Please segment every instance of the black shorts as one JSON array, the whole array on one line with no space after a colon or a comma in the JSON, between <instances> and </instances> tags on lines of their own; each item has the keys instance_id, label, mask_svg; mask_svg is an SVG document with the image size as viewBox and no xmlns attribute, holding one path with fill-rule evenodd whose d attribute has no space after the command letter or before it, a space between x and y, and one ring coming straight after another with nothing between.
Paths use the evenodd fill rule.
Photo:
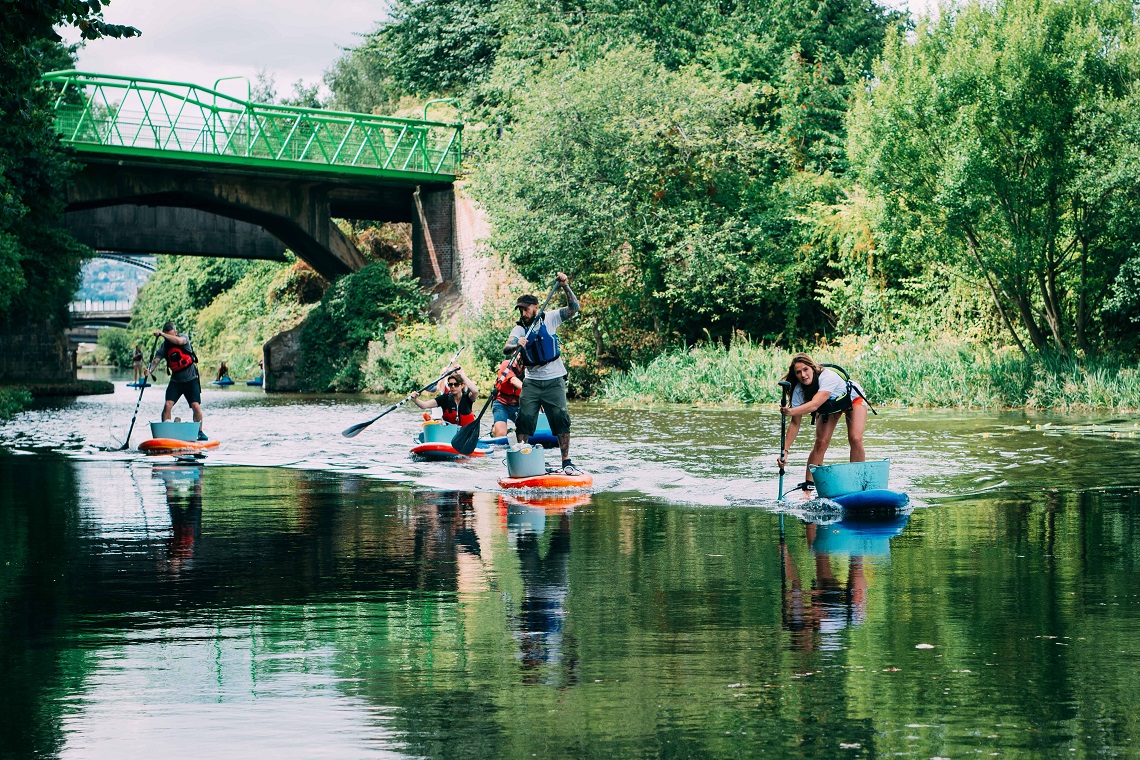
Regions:
<instances>
[{"instance_id":1,"label":"black shorts","mask_svg":"<svg viewBox=\"0 0 1140 760\"><path fill-rule=\"evenodd\" d=\"M188 404L201 403L201 394L200 379L196 378L192 380L184 382L177 382L172 380L168 383L165 395L166 401L177 403L180 397L185 396Z\"/></svg>"}]
</instances>

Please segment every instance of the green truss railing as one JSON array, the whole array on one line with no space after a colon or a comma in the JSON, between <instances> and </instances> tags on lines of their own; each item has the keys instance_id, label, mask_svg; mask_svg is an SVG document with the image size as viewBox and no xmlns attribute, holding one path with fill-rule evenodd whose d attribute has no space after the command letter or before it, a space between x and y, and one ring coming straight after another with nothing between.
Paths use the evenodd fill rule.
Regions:
<instances>
[{"instance_id":1,"label":"green truss railing","mask_svg":"<svg viewBox=\"0 0 1140 760\"><path fill-rule=\"evenodd\" d=\"M382 178L451 181L460 171L462 125L389 117L255 103L192 84L72 71L55 71L43 76L44 83L55 91L56 125L64 140L82 152L189 159L272 168L366 175Z\"/></svg>"}]
</instances>

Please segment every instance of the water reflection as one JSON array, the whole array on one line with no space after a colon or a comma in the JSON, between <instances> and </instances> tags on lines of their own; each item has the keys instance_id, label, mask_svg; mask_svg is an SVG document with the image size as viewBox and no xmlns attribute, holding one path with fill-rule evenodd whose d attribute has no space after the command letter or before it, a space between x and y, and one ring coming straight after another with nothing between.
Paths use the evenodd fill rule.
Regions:
<instances>
[{"instance_id":1,"label":"water reflection","mask_svg":"<svg viewBox=\"0 0 1140 760\"><path fill-rule=\"evenodd\" d=\"M889 556L891 539L901 534L909 521L910 512L872 516L851 516L829 523L801 523L809 557L794 557L786 540L784 527L785 517L780 515L780 533L782 617L784 627L790 636L792 649L800 651L838 651L846 648L843 635L845 629L862 624L866 618L869 584L865 566L868 561L881 561Z\"/></svg>"},{"instance_id":2,"label":"water reflection","mask_svg":"<svg viewBox=\"0 0 1140 760\"><path fill-rule=\"evenodd\" d=\"M200 535L202 523L202 468L199 464L169 463L156 463L152 469L153 477L163 482L170 518L171 528L166 555L168 569L174 576L192 568L196 543Z\"/></svg>"},{"instance_id":3,"label":"water reflection","mask_svg":"<svg viewBox=\"0 0 1140 760\"><path fill-rule=\"evenodd\" d=\"M963 756L994 751L1010 756L1134 754L1140 659L1140 497L1135 488L990 493L886 520L807 524L757 508L694 509L640 496L599 494L552 502L464 490L416 491L364 478L269 468L204 467L0 456L0 740L3 754L38 757L198 756L485 757Z\"/></svg>"}]
</instances>

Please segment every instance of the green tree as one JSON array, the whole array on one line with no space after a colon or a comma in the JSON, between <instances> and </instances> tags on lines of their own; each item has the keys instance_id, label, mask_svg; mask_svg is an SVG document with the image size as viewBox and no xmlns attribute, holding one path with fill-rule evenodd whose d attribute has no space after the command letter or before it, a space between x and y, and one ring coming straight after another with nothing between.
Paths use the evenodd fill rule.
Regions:
<instances>
[{"instance_id":1,"label":"green tree","mask_svg":"<svg viewBox=\"0 0 1140 760\"><path fill-rule=\"evenodd\" d=\"M971 2L921 25L912 40L896 34L889 39L874 85L861 95L851 117L849 150L864 183L883 196L890 209L887 219L903 221L919 216L935 224L948 239L961 241L967 257L953 263L984 282L1014 341L1025 350L1022 333L1035 348L1090 349L1089 328L1140 228L1140 198L1135 145L1140 134L1140 105L1133 85L1140 73L1140 57L1131 3L1114 0L1003 0L994 4Z\"/></svg>"},{"instance_id":2,"label":"green tree","mask_svg":"<svg viewBox=\"0 0 1140 760\"><path fill-rule=\"evenodd\" d=\"M0 322L66 317L66 305L78 285L79 269L86 249L57 228L64 207L63 190L72 167L55 131L50 98L39 82L45 70L73 65L74 53L63 47L55 28L61 25L76 26L87 41L101 37L129 37L139 34L135 28L105 23L102 17L102 0L2 0L0 7L0 117Z\"/></svg>"}]
</instances>

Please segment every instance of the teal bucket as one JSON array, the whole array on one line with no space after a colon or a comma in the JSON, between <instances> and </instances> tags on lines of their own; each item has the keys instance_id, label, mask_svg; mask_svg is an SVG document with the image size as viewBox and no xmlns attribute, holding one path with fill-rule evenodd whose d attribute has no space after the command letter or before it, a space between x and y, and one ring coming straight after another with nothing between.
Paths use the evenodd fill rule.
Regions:
<instances>
[{"instance_id":1,"label":"teal bucket","mask_svg":"<svg viewBox=\"0 0 1140 760\"><path fill-rule=\"evenodd\" d=\"M424 423L421 433L421 442L426 443L445 443L450 444L460 428L447 422L441 422Z\"/></svg>"},{"instance_id":2,"label":"teal bucket","mask_svg":"<svg viewBox=\"0 0 1140 760\"><path fill-rule=\"evenodd\" d=\"M524 446L516 451L508 449L506 453L506 461L509 477L516 478L546 475L545 450L540 446Z\"/></svg>"},{"instance_id":3,"label":"teal bucket","mask_svg":"<svg viewBox=\"0 0 1140 760\"><path fill-rule=\"evenodd\" d=\"M810 468L818 497L831 498L860 491L888 489L888 482L890 459L871 461L842 463L814 466Z\"/></svg>"},{"instance_id":4,"label":"teal bucket","mask_svg":"<svg viewBox=\"0 0 1140 760\"><path fill-rule=\"evenodd\" d=\"M152 438L162 438L186 441L197 441L201 423L197 422L151 422L150 425Z\"/></svg>"}]
</instances>

